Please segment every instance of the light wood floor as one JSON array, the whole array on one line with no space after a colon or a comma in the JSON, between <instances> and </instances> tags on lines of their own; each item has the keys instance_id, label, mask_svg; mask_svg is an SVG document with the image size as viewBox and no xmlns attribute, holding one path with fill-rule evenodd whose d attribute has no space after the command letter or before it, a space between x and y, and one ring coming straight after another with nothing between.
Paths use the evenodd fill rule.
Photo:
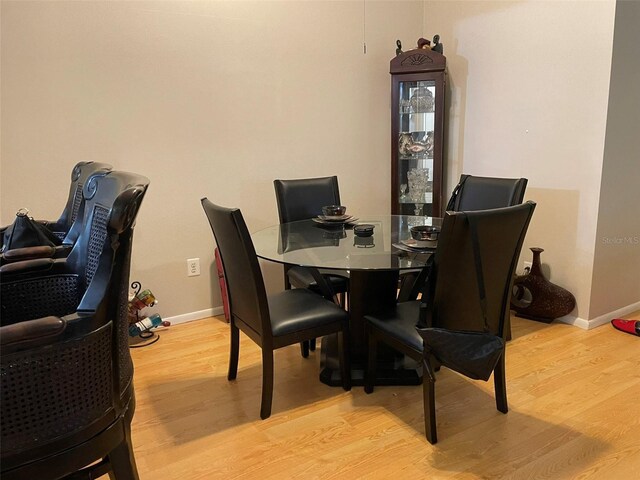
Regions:
<instances>
[{"instance_id":1,"label":"light wood floor","mask_svg":"<svg viewBox=\"0 0 640 480\"><path fill-rule=\"evenodd\" d=\"M135 385L138 403L133 424L133 438L140 475L143 480L259 478L263 479L314 478L410 478L617 479L640 479L640 338L616 331L609 324L587 332L561 323L549 325L513 318L513 339L507 346L507 379L510 412L505 416L495 409L493 382L470 381L444 368L437 376L436 399L439 443L433 447L424 438L421 387L379 387L369 396L359 386L348 392L318 383L319 351L303 360L296 345L276 352L276 375L272 417L263 421L259 419L261 372L259 348L242 335L238 379L229 383L226 378L229 346L228 326L218 317L167 328L156 345L132 351L136 368Z\"/></svg>"}]
</instances>

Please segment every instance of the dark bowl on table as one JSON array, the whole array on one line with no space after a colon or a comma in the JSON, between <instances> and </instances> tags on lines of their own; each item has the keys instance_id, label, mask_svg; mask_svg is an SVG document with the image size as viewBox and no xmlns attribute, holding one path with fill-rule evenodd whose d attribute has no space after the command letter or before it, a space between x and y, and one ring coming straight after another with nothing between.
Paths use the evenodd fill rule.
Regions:
<instances>
[{"instance_id":1,"label":"dark bowl on table","mask_svg":"<svg viewBox=\"0 0 640 480\"><path fill-rule=\"evenodd\" d=\"M369 237L373 235L374 231L374 225L368 224L359 224L354 227L354 235L360 237Z\"/></svg>"},{"instance_id":2,"label":"dark bowl on table","mask_svg":"<svg viewBox=\"0 0 640 480\"><path fill-rule=\"evenodd\" d=\"M420 226L415 226L410 229L411 236L416 242L417 246L424 247L436 247L438 238L440 231L440 227L431 226L423 225L418 225Z\"/></svg>"},{"instance_id":3,"label":"dark bowl on table","mask_svg":"<svg viewBox=\"0 0 640 480\"><path fill-rule=\"evenodd\" d=\"M429 240L437 240L440 231L439 227L423 225L418 225L420 226L415 226L410 229L411 235L414 240L418 240L422 241Z\"/></svg>"},{"instance_id":4,"label":"dark bowl on table","mask_svg":"<svg viewBox=\"0 0 640 480\"><path fill-rule=\"evenodd\" d=\"M331 205L327 206L323 206L322 209L323 215L327 217L339 217L345 214L346 210L346 206L334 205Z\"/></svg>"}]
</instances>

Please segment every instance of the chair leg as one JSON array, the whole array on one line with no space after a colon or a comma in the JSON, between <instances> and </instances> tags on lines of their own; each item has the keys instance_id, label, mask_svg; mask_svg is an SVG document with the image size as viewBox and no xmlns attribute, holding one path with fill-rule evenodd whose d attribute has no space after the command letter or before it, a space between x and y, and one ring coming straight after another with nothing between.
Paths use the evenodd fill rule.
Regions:
<instances>
[{"instance_id":1,"label":"chair leg","mask_svg":"<svg viewBox=\"0 0 640 480\"><path fill-rule=\"evenodd\" d=\"M367 333L368 342L367 355L367 366L365 374L364 391L369 394L373 392L374 388L375 369L376 365L377 355L377 340L368 327L366 331Z\"/></svg>"},{"instance_id":2,"label":"chair leg","mask_svg":"<svg viewBox=\"0 0 640 480\"><path fill-rule=\"evenodd\" d=\"M239 329L235 325L232 318L230 325L231 333L230 355L228 375L228 380L234 380L237 375L239 352Z\"/></svg>"},{"instance_id":3,"label":"chair leg","mask_svg":"<svg viewBox=\"0 0 640 480\"><path fill-rule=\"evenodd\" d=\"M263 375L262 390L261 411L260 415L262 419L268 418L271 414L274 377L274 367L273 350L263 348L262 353Z\"/></svg>"},{"instance_id":4,"label":"chair leg","mask_svg":"<svg viewBox=\"0 0 640 480\"><path fill-rule=\"evenodd\" d=\"M300 342L300 344L301 356L304 358L308 358L309 355L310 345L309 341L304 341Z\"/></svg>"},{"instance_id":5,"label":"chair leg","mask_svg":"<svg viewBox=\"0 0 640 480\"><path fill-rule=\"evenodd\" d=\"M315 351L315 342L313 342L311 349L309 341L304 341L300 343L301 356L304 358L308 358L309 354L309 350ZM292 286L289 279L287 272L288 272L288 268L284 268L284 290L290 290Z\"/></svg>"},{"instance_id":6,"label":"chair leg","mask_svg":"<svg viewBox=\"0 0 640 480\"><path fill-rule=\"evenodd\" d=\"M506 414L508 410L506 384L505 359L505 353L504 350L494 370L494 384L496 400L496 406L499 411Z\"/></svg>"},{"instance_id":7,"label":"chair leg","mask_svg":"<svg viewBox=\"0 0 640 480\"><path fill-rule=\"evenodd\" d=\"M111 471L109 471L109 476L111 480L139 480L139 477L133 451L131 436L131 426L125 421L124 423L125 437L123 441L113 450L108 455L109 462L111 466Z\"/></svg>"},{"instance_id":8,"label":"chair leg","mask_svg":"<svg viewBox=\"0 0 640 480\"><path fill-rule=\"evenodd\" d=\"M434 357L436 356L430 356L430 363L433 372L439 372L441 368L441 365L439 361Z\"/></svg>"},{"instance_id":9,"label":"chair leg","mask_svg":"<svg viewBox=\"0 0 640 480\"><path fill-rule=\"evenodd\" d=\"M436 418L435 409L435 382L432 373L430 370L431 367L429 358L423 358L423 401L424 407L425 433L427 440L432 444L437 443Z\"/></svg>"},{"instance_id":10,"label":"chair leg","mask_svg":"<svg viewBox=\"0 0 640 480\"><path fill-rule=\"evenodd\" d=\"M311 351L315 351L316 349L316 338L313 338L309 340L309 350Z\"/></svg>"},{"instance_id":11,"label":"chair leg","mask_svg":"<svg viewBox=\"0 0 640 480\"><path fill-rule=\"evenodd\" d=\"M338 335L338 339L339 359L341 372L342 384L344 391L351 391L351 375L350 352L350 343L348 325Z\"/></svg>"}]
</instances>

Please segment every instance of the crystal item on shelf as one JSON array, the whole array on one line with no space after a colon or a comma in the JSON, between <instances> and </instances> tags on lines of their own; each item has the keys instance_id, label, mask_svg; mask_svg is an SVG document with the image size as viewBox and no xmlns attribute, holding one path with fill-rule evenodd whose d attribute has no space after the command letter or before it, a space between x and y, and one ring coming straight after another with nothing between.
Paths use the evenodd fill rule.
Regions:
<instances>
[{"instance_id":1,"label":"crystal item on shelf","mask_svg":"<svg viewBox=\"0 0 640 480\"><path fill-rule=\"evenodd\" d=\"M401 192L400 201L402 203L404 203L406 200L407 185L408 184L404 183L400 185L400 194Z\"/></svg>"},{"instance_id":2,"label":"crystal item on shelf","mask_svg":"<svg viewBox=\"0 0 640 480\"><path fill-rule=\"evenodd\" d=\"M432 93L427 87L419 86L412 95L409 101L410 106L413 113L426 113L434 111L434 98Z\"/></svg>"},{"instance_id":3,"label":"crystal item on shelf","mask_svg":"<svg viewBox=\"0 0 640 480\"><path fill-rule=\"evenodd\" d=\"M424 225L425 221L425 218L420 216L409 216L407 221L407 225L408 229L409 229L416 226L423 225Z\"/></svg>"},{"instance_id":4,"label":"crystal item on shelf","mask_svg":"<svg viewBox=\"0 0 640 480\"><path fill-rule=\"evenodd\" d=\"M407 174L409 190L409 197L415 206L414 215L422 215L422 206L425 202L425 195L427 191L427 187L429 172L429 168L414 168L409 170Z\"/></svg>"}]
</instances>

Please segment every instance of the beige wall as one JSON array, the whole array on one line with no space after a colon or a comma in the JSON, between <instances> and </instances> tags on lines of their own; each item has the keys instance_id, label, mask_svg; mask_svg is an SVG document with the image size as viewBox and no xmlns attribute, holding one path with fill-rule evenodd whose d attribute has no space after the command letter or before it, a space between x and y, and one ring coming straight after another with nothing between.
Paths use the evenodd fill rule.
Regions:
<instances>
[{"instance_id":1,"label":"beige wall","mask_svg":"<svg viewBox=\"0 0 640 480\"><path fill-rule=\"evenodd\" d=\"M585 320L593 317L590 305L608 99L615 6L613 1L585 2L507 1L493 2L427 1L425 9L425 28L428 33L438 33L442 36L448 61L450 97L448 143L449 191L461 172L487 176L527 177L529 181L526 197L538 203L523 252L522 260L532 259L528 247L539 246L545 249L542 258L552 281L570 290L577 297L577 309L571 314Z\"/></svg>"},{"instance_id":2,"label":"beige wall","mask_svg":"<svg viewBox=\"0 0 640 480\"><path fill-rule=\"evenodd\" d=\"M603 315L622 306L640 302L640 150L637 137L640 133L640 95L637 90L640 83L640 56L637 51L640 40L640 2L617 1L612 65L601 190L590 309L592 316Z\"/></svg>"},{"instance_id":3,"label":"beige wall","mask_svg":"<svg viewBox=\"0 0 640 480\"><path fill-rule=\"evenodd\" d=\"M342 199L352 212L383 212L389 209L390 180L389 145L389 60L395 53L395 38L416 40L421 34L423 2L366 2L337 2L15 2L2 2L2 71L1 224L9 223L17 209L27 205L38 218L56 218L64 204L70 169L79 160L111 162L116 168L144 173L152 180L136 228L132 277L153 290L159 300L158 311L168 317L221 305L217 283L211 287L212 236L199 202L203 195L223 205L241 207L251 231L277 222L273 179L339 175ZM186 258L201 257L203 276L186 277ZM273 265L264 265L272 289L281 288L281 270ZM367 54L362 52L366 31Z\"/></svg>"},{"instance_id":4,"label":"beige wall","mask_svg":"<svg viewBox=\"0 0 640 480\"><path fill-rule=\"evenodd\" d=\"M633 180L617 167L633 168L633 145L615 154L617 126L625 116L607 117L615 5L613 0L588 2L505 1L424 1L404 2L240 2L9 2L1 3L1 140L0 224L7 224L17 209L26 205L39 218L55 218L64 204L70 168L80 159L102 161L149 176L152 184L139 217L131 276L154 290L160 301L158 312L170 317L221 305L216 284L211 288L212 237L198 201L203 195L220 204L241 207L252 231L277 221L272 179L339 174L342 197L352 212L389 211L389 63L398 37L408 49L419 35L441 34L449 67L448 192L460 173L530 178L527 197L539 202L525 247L543 246L543 260L553 281L571 290L578 299L577 317L588 319L619 306L638 291L612 296L597 293L617 279L615 271L629 259L620 249L599 244L602 235L628 234L607 212L620 200L616 184ZM203 276L186 277L186 258L201 257ZM280 271L275 265L263 265L271 290L280 288ZM367 55L362 52L363 36L367 44Z\"/></svg>"}]
</instances>

